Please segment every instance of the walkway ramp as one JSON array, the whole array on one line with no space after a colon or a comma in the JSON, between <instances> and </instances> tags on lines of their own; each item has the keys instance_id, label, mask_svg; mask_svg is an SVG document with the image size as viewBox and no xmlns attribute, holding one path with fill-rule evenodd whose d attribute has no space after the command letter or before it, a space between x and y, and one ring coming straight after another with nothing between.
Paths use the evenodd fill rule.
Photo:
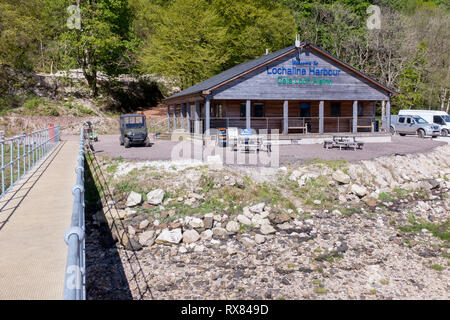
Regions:
<instances>
[{"instance_id":1,"label":"walkway ramp","mask_svg":"<svg viewBox=\"0 0 450 320\"><path fill-rule=\"evenodd\" d=\"M73 199L71 190L76 180L76 174L74 170L76 166L79 148L79 141L61 141L53 150L12 188L0 201L0 300L13 299L62 299L64 285L67 250L63 237L65 230L70 226L72 213Z\"/></svg>"}]
</instances>

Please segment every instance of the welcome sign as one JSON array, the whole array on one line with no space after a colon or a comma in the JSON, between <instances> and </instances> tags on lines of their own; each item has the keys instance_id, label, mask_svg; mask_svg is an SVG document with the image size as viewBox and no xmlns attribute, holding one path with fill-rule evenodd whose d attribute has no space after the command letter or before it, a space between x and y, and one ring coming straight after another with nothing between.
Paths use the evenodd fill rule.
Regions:
<instances>
[{"instance_id":1,"label":"welcome sign","mask_svg":"<svg viewBox=\"0 0 450 320\"><path fill-rule=\"evenodd\" d=\"M266 75L277 75L276 80L277 84L284 85L332 85L334 79L340 75L341 71L340 69L324 68L326 67L320 68L318 61L309 61L303 62L298 59L292 59L292 66L288 67L283 66L270 68L271 67L266 67Z\"/></svg>"}]
</instances>

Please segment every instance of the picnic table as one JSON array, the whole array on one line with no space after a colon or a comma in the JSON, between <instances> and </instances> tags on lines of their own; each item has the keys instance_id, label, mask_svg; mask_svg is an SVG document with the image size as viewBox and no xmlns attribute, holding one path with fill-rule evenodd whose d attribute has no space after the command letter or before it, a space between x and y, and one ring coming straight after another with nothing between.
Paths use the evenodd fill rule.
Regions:
<instances>
[{"instance_id":1,"label":"picnic table","mask_svg":"<svg viewBox=\"0 0 450 320\"><path fill-rule=\"evenodd\" d=\"M335 135L332 140L325 140L324 143L323 147L327 149L334 148L338 148L342 151L342 148L347 149L351 148L354 150L358 149L362 149L365 143L356 141L356 140L355 136L341 135Z\"/></svg>"}]
</instances>

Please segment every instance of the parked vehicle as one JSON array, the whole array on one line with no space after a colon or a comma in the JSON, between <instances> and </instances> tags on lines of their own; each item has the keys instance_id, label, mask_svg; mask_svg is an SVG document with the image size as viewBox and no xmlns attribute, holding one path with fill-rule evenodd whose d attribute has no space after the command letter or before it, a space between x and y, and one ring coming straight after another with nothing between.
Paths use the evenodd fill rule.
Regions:
<instances>
[{"instance_id":1,"label":"parked vehicle","mask_svg":"<svg viewBox=\"0 0 450 320\"><path fill-rule=\"evenodd\" d=\"M440 126L438 125L428 123L426 120L419 116L403 115L391 115L391 123L390 132L393 134L397 133L402 136L409 135L417 135L420 139L428 136L435 138L440 134Z\"/></svg>"},{"instance_id":2,"label":"parked vehicle","mask_svg":"<svg viewBox=\"0 0 450 320\"><path fill-rule=\"evenodd\" d=\"M132 144L136 144L148 146L150 145L150 141L148 136L146 123L146 119L145 115L141 114L128 114L120 116L120 145L124 145L128 149Z\"/></svg>"},{"instance_id":3,"label":"parked vehicle","mask_svg":"<svg viewBox=\"0 0 450 320\"><path fill-rule=\"evenodd\" d=\"M98 142L98 133L93 130L93 125L91 121L88 121L84 123L85 136L90 140L92 141Z\"/></svg>"},{"instance_id":4,"label":"parked vehicle","mask_svg":"<svg viewBox=\"0 0 450 320\"><path fill-rule=\"evenodd\" d=\"M398 115L403 115L420 116L428 122L433 123L440 126L441 130L440 135L443 136L449 136L450 132L450 117L445 111L429 110L400 110Z\"/></svg>"}]
</instances>

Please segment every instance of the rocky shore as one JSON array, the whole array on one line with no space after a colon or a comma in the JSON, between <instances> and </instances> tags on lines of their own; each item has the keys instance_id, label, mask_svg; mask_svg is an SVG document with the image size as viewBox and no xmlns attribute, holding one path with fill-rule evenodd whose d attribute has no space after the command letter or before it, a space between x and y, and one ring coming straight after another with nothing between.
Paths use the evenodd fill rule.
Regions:
<instances>
[{"instance_id":1,"label":"rocky shore","mask_svg":"<svg viewBox=\"0 0 450 320\"><path fill-rule=\"evenodd\" d=\"M211 170L207 168L173 169L171 173L146 167L128 174L135 183L114 178L115 162L103 161L102 170L109 173L113 191L113 198L102 202L103 209L94 213L90 222L91 237L103 238L102 245L97 244L92 259L113 261L112 256L119 257L125 281L121 284L103 276L92 261L95 290L88 287L89 299L116 298L128 290L129 298L140 299L448 299L450 286L449 268L450 210L450 148L446 146L425 154L393 156L351 163L339 162L314 162L293 168L281 167L264 182L255 183L249 174L230 170ZM109 229L111 240L104 241Z\"/></svg>"}]
</instances>

